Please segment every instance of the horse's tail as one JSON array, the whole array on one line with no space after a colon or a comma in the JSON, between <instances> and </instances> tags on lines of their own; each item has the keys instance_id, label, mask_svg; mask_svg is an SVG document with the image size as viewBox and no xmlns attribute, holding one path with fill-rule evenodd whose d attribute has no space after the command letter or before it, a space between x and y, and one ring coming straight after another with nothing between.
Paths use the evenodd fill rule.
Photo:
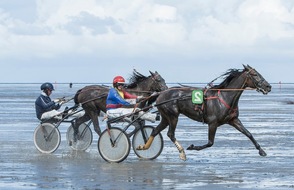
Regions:
<instances>
[{"instance_id":1,"label":"horse's tail","mask_svg":"<svg viewBox=\"0 0 294 190\"><path fill-rule=\"evenodd\" d=\"M78 97L80 93L82 90L83 89L81 89L77 91L74 97L74 100L75 104L79 104Z\"/></svg>"}]
</instances>

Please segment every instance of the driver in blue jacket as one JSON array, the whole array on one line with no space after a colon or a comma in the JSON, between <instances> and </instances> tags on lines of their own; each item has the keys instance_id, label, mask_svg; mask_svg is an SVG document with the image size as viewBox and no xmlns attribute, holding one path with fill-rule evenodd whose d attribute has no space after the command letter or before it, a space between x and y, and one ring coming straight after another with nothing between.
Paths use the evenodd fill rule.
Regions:
<instances>
[{"instance_id":1,"label":"driver in blue jacket","mask_svg":"<svg viewBox=\"0 0 294 190\"><path fill-rule=\"evenodd\" d=\"M52 101L50 97L54 88L52 84L53 83L45 82L47 83L43 83L40 88L41 88L42 92L38 98L36 99L35 104L36 115L39 120L49 119L53 118L60 119L62 118L61 113L62 112L57 111L61 106L63 102L63 100L61 99L57 99Z\"/></svg>"},{"instance_id":2,"label":"driver in blue jacket","mask_svg":"<svg viewBox=\"0 0 294 190\"><path fill-rule=\"evenodd\" d=\"M111 117L119 117L119 116L131 113L134 111L134 106L131 106L136 103L136 99L144 98L141 96L136 96L129 93L123 90L123 86L125 83L125 79L121 76L116 76L113 80L113 88L110 89L107 97L106 102L107 115ZM141 115L141 119L151 121L151 122L155 122L156 118L156 114L152 114L148 112L146 113L142 111L138 113L140 117Z\"/></svg>"}]
</instances>

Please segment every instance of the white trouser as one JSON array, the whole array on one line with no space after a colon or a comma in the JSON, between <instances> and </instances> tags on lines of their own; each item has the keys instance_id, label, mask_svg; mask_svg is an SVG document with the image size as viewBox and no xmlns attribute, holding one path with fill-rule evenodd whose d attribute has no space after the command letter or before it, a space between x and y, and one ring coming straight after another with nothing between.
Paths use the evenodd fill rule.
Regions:
<instances>
[{"instance_id":1,"label":"white trouser","mask_svg":"<svg viewBox=\"0 0 294 190\"><path fill-rule=\"evenodd\" d=\"M117 108L115 109L111 109L107 111L107 115L111 118L113 118L121 116L126 114L130 114L131 113L139 110L138 108L134 109L135 108ZM138 114L141 119L153 122L155 122L156 118L156 114L150 114L152 113L140 111Z\"/></svg>"},{"instance_id":2,"label":"white trouser","mask_svg":"<svg viewBox=\"0 0 294 190\"><path fill-rule=\"evenodd\" d=\"M85 111L82 111L78 112L70 116L73 117L78 118L83 116L85 113ZM71 112L67 113L70 114L70 113Z\"/></svg>"},{"instance_id":3,"label":"white trouser","mask_svg":"<svg viewBox=\"0 0 294 190\"><path fill-rule=\"evenodd\" d=\"M42 114L41 119L42 120L50 119L53 118L58 119L62 119L61 112L60 112L56 110L53 110L46 112Z\"/></svg>"}]
</instances>

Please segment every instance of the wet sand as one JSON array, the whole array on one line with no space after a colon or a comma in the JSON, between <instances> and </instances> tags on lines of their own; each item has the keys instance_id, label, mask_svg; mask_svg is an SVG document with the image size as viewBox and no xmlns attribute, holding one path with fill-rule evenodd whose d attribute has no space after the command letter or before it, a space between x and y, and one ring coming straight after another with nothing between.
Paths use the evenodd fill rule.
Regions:
<instances>
[{"instance_id":1,"label":"wet sand","mask_svg":"<svg viewBox=\"0 0 294 190\"><path fill-rule=\"evenodd\" d=\"M277 127L265 133L251 130L269 156L261 157L248 139L244 136L228 126L219 129L214 147L201 151L186 151L187 161L183 161L179 159L177 150L167 138L164 130L165 147L161 155L155 160L150 161L138 159L132 151L128 158L123 163L107 163L100 156L97 149L97 137L95 136L92 144L86 152L73 151L67 145L65 139L65 127L61 126L62 140L61 144L57 151L52 154L43 154L38 152L34 146L32 137L33 131L24 129L15 133L13 126L5 129L1 128L1 136L0 145L1 151L0 166L1 170L0 183L0 189L137 189L234 189L238 188L247 189L294 189L293 177L294 173L293 154L293 130ZM195 123L194 126L180 127L177 131L178 140L187 148L191 143L198 144L206 143L206 126ZM274 131L279 130L279 135Z\"/></svg>"},{"instance_id":2,"label":"wet sand","mask_svg":"<svg viewBox=\"0 0 294 190\"><path fill-rule=\"evenodd\" d=\"M162 132L165 142L162 154L156 160L139 160L132 151L128 158L121 163L107 163L100 156L97 149L97 137L95 133L92 145L84 152L73 151L66 143L66 136L67 124L60 126L62 141L57 151L52 154L41 154L35 147L33 141L33 132L38 123L35 118L33 107L23 108L29 110L19 110L4 108L1 114L7 117L0 122L0 147L1 151L0 158L0 189L105 189L118 190L159 189L238 189L265 189L269 190L294 189L294 152L293 148L294 138L294 122L293 115L294 105L286 104L284 100L289 99L289 93L282 93L277 90L266 96L253 92L249 92L240 99L240 119L267 153L267 157L261 157L248 138L228 125L224 125L218 130L213 147L200 151L186 151L187 161L180 160L178 151L166 136L166 130ZM200 145L207 143L207 126L201 123L192 121L181 116L176 132L176 136L179 142L186 148L191 144ZM33 100L29 100L26 104L31 105ZM17 116L13 112L24 113Z\"/></svg>"}]
</instances>

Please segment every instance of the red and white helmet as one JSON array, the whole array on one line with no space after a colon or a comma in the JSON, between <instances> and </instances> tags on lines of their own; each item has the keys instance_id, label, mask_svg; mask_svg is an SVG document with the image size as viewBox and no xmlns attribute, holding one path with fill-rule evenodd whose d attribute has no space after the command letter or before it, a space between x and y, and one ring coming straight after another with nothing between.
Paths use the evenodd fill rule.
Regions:
<instances>
[{"instance_id":1,"label":"red and white helmet","mask_svg":"<svg viewBox=\"0 0 294 190\"><path fill-rule=\"evenodd\" d=\"M113 83L114 84L119 84L117 83L121 84L124 84L125 83L125 79L121 76L116 76L115 78L114 76Z\"/></svg>"}]
</instances>

